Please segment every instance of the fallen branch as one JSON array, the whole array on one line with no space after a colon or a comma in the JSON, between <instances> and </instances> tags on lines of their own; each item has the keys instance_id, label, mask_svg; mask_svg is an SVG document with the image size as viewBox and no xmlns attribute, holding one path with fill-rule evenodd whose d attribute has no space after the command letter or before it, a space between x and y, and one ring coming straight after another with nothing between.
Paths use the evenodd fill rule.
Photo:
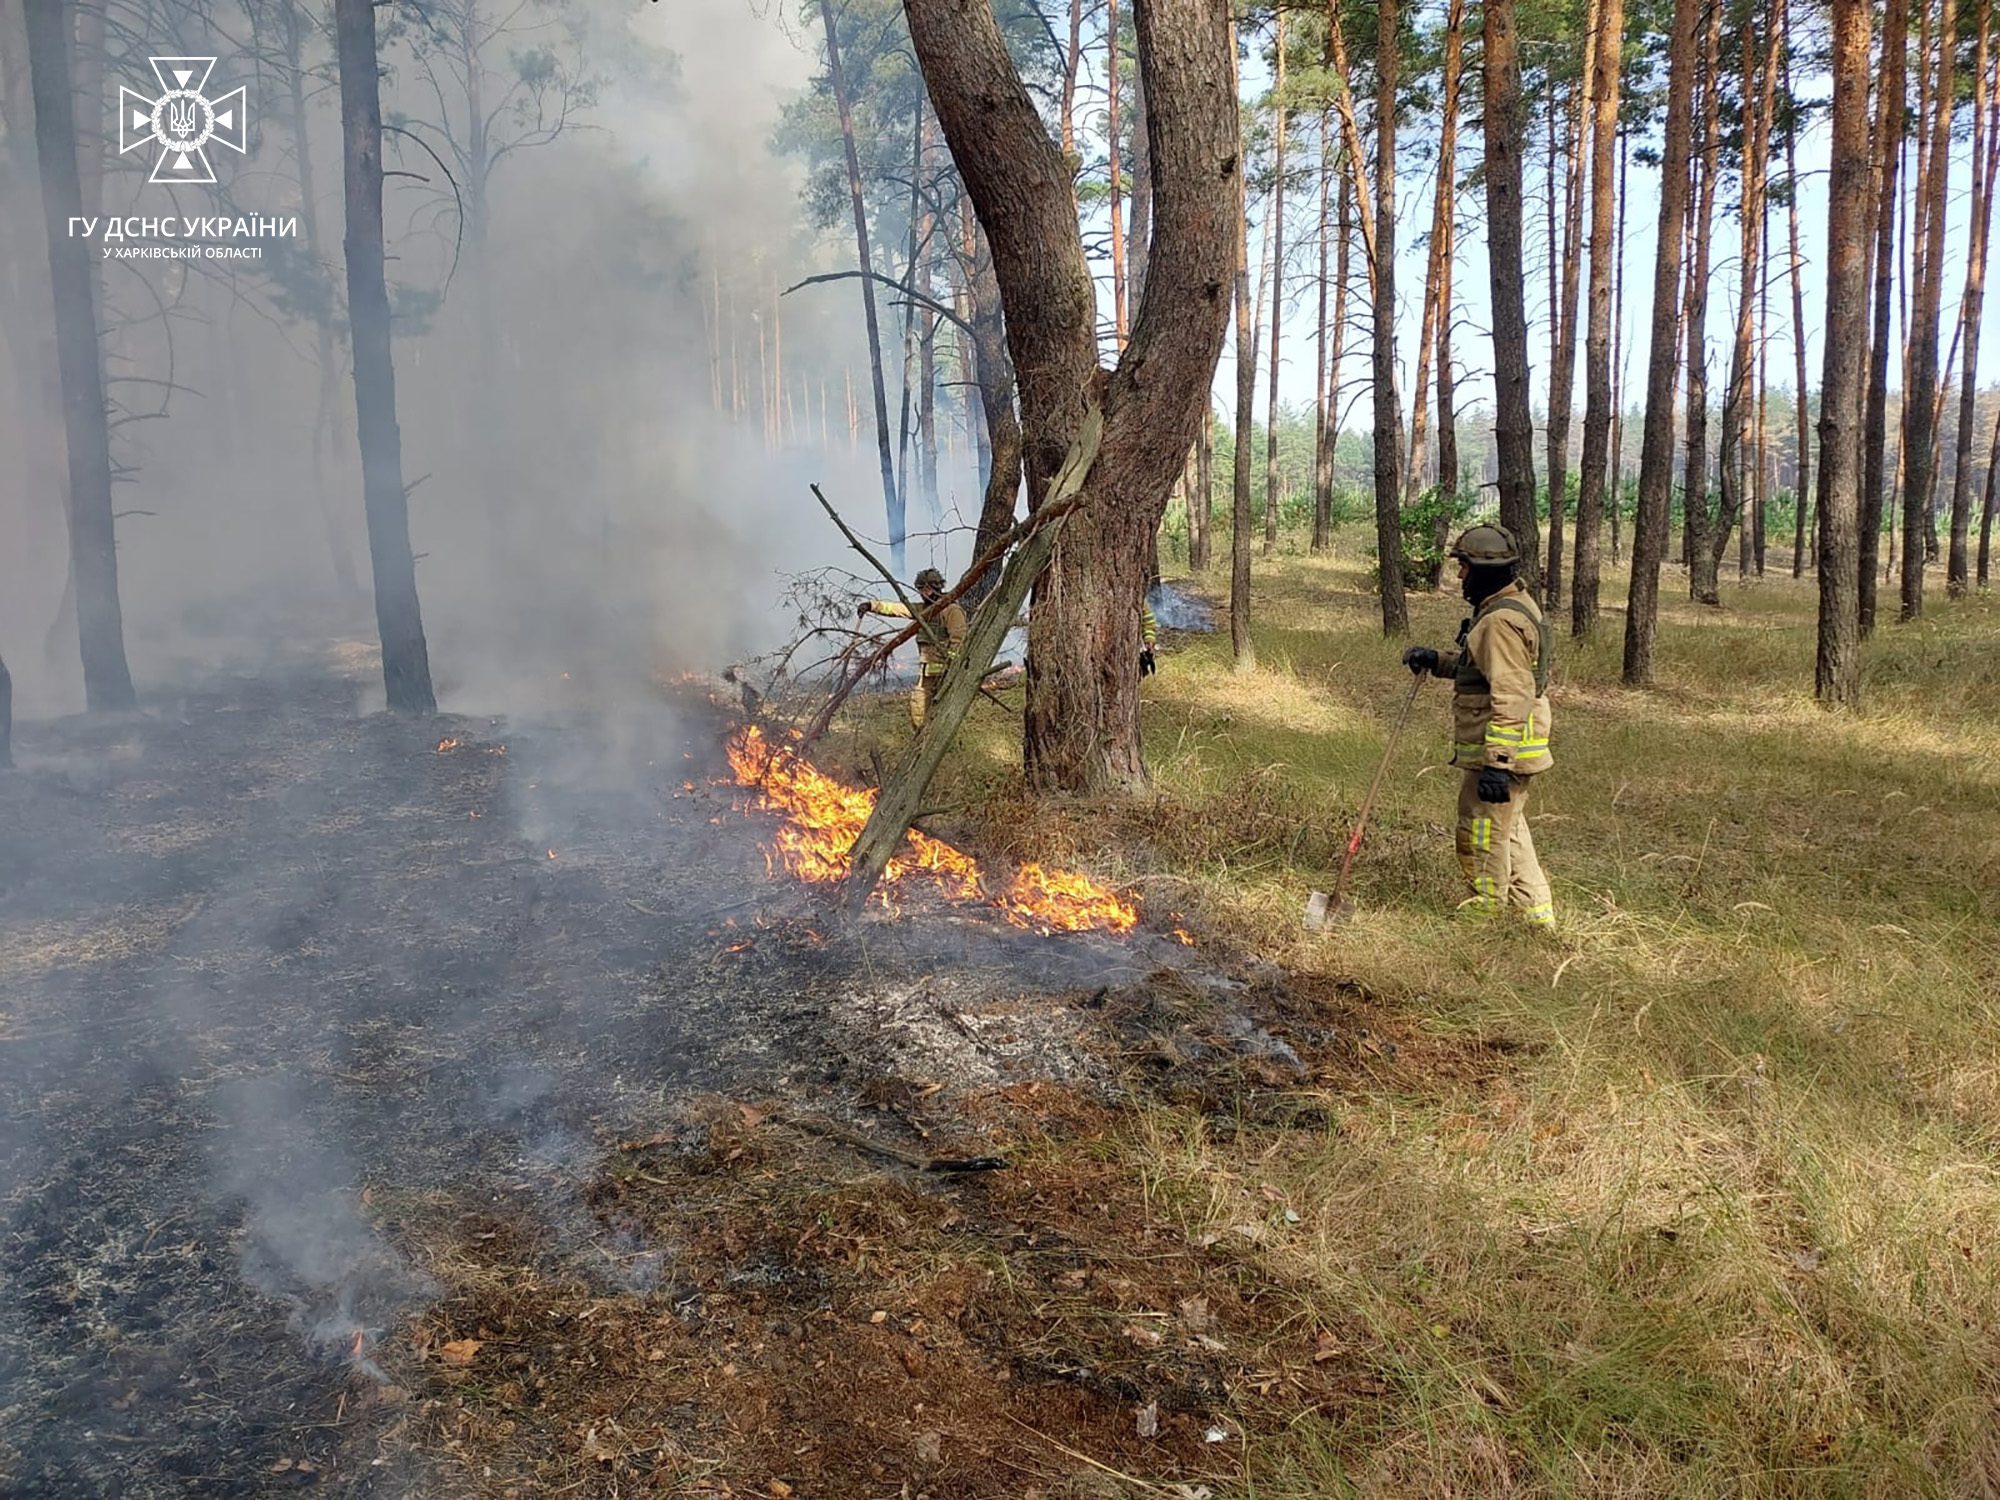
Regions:
<instances>
[{"instance_id":1,"label":"fallen branch","mask_svg":"<svg viewBox=\"0 0 2000 1500\"><path fill-rule=\"evenodd\" d=\"M934 619L927 617L925 610L911 601L894 575L862 542L826 498L816 482L808 486L829 517L846 538L851 548L861 555L889 585L899 602L908 612L927 642L943 654L948 650L948 645L938 632Z\"/></svg>"}]
</instances>

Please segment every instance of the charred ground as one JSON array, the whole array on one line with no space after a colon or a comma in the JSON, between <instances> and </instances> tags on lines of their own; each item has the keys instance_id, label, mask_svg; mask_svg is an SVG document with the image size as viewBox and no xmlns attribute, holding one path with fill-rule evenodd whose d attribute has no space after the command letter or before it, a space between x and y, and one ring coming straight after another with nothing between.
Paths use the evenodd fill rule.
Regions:
<instances>
[{"instance_id":1,"label":"charred ground","mask_svg":"<svg viewBox=\"0 0 2000 1500\"><path fill-rule=\"evenodd\" d=\"M1301 1405L1339 1396L1341 1363L1141 1200L1128 1173L1079 1168L1108 1108L1150 1075L1234 1110L1307 1067L1383 1056L1359 1024L1289 1000L1274 971L1227 973L1160 936L1043 938L943 909L839 927L767 874L757 823L720 784L722 719L700 694L604 710L582 683L536 722L358 716L354 664L294 664L218 681L139 717L23 725L0 805L0 1188L3 1192L0 1472L11 1492L51 1496L128 1494L676 1492L1013 1494L1117 1471L1197 1479L1229 1468L1229 1395L1276 1346ZM919 1155L1011 1150L1013 1171L946 1180L860 1149L856 1125ZM798 1120L848 1120L849 1139L800 1128Z\"/></svg>"}]
</instances>

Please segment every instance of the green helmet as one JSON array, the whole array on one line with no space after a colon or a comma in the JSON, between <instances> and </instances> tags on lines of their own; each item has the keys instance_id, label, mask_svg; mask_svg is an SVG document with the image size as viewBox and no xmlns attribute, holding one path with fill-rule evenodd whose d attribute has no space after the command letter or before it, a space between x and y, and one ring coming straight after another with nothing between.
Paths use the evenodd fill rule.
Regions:
<instances>
[{"instance_id":1,"label":"green helmet","mask_svg":"<svg viewBox=\"0 0 2000 1500\"><path fill-rule=\"evenodd\" d=\"M1477 565L1497 565L1519 563L1521 554L1518 542L1512 531L1503 526L1487 524L1474 526L1463 532L1449 550L1454 559Z\"/></svg>"},{"instance_id":2,"label":"green helmet","mask_svg":"<svg viewBox=\"0 0 2000 1500\"><path fill-rule=\"evenodd\" d=\"M935 589L941 592L945 589L945 578L937 568L926 568L915 575L914 584L918 590Z\"/></svg>"}]
</instances>

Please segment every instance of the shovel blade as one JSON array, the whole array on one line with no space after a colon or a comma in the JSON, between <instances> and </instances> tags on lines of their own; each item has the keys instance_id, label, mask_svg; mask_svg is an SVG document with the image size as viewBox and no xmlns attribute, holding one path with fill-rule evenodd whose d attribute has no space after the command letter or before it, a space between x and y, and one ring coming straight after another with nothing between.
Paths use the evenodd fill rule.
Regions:
<instances>
[{"instance_id":1,"label":"shovel blade","mask_svg":"<svg viewBox=\"0 0 2000 1500\"><path fill-rule=\"evenodd\" d=\"M1328 925L1331 899L1327 893L1315 890L1310 892L1303 916L1304 927L1309 931L1321 931Z\"/></svg>"}]
</instances>

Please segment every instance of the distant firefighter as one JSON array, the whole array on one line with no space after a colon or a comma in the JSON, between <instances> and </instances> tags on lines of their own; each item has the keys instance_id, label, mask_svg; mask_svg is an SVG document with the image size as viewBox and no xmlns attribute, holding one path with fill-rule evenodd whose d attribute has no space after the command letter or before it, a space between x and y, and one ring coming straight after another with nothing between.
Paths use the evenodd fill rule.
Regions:
<instances>
[{"instance_id":1,"label":"distant firefighter","mask_svg":"<svg viewBox=\"0 0 2000 1500\"><path fill-rule=\"evenodd\" d=\"M912 725L920 729L927 718L937 687L950 663L963 647L968 627L966 612L955 602L935 608L945 592L945 579L937 568L927 568L918 573L913 583L925 605L933 607L925 610L924 618L941 625L947 640L942 648L926 635L919 635L920 673L908 703ZM911 619L911 608L896 600L874 600L860 602L857 615L864 618L870 615Z\"/></svg>"}]
</instances>

